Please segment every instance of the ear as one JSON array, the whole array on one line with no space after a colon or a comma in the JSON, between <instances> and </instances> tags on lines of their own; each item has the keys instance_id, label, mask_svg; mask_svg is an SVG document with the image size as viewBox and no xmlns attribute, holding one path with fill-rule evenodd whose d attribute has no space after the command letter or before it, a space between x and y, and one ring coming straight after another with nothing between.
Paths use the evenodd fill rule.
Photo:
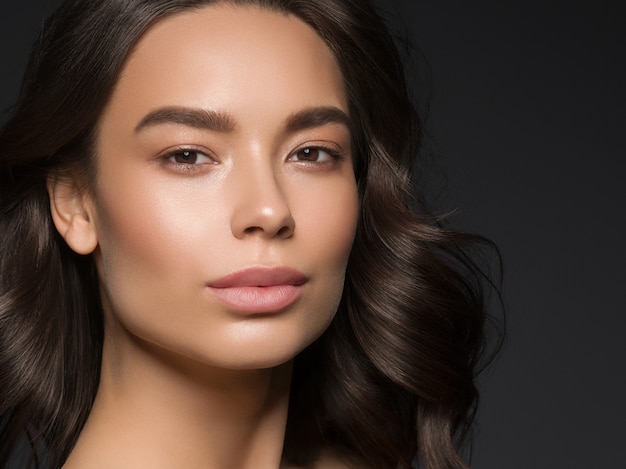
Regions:
<instances>
[{"instance_id":1,"label":"ear","mask_svg":"<svg viewBox=\"0 0 626 469\"><path fill-rule=\"evenodd\" d=\"M57 229L70 248L79 254L87 255L93 252L98 244L98 240L94 222L94 211L92 201L88 194L82 189L76 178L66 175L53 174L48 176L47 183L47 189L49 193L52 219Z\"/></svg>"}]
</instances>

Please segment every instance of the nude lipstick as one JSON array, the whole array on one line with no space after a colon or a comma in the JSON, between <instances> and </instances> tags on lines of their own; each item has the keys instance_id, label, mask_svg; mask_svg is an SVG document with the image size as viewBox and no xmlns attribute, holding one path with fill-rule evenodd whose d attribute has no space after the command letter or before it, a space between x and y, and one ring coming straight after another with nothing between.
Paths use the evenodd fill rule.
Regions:
<instances>
[{"instance_id":1,"label":"nude lipstick","mask_svg":"<svg viewBox=\"0 0 626 469\"><path fill-rule=\"evenodd\" d=\"M284 267L274 268L250 268L238 271L211 282L207 286L212 295L227 306L237 312L248 313L273 313L281 311L295 303L301 296L303 292L303 286L308 280L306 276L295 269Z\"/></svg>"}]
</instances>

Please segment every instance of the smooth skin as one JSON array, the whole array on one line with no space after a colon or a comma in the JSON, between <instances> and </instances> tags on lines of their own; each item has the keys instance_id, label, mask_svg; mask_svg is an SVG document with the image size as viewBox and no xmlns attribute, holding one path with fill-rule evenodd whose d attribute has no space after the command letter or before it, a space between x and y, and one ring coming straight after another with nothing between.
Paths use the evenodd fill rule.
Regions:
<instances>
[{"instance_id":1,"label":"smooth skin","mask_svg":"<svg viewBox=\"0 0 626 469\"><path fill-rule=\"evenodd\" d=\"M97 145L97 175L94 187L79 192L81 181L64 176L49 179L53 219L60 233L77 253L93 255L99 274L104 307L105 329L101 382L93 409L64 469L130 468L282 468L281 455L285 432L292 359L322 334L333 318L342 293L345 271L356 228L358 201L353 168L346 93L337 63L325 43L308 25L294 17L253 7L215 5L165 18L146 33L129 58L99 123ZM214 297L206 286L220 277L251 267L290 267L308 278L297 301L281 311L262 314L237 311ZM324 468L346 467L333 455L325 454L314 467Z\"/></svg>"}]
</instances>

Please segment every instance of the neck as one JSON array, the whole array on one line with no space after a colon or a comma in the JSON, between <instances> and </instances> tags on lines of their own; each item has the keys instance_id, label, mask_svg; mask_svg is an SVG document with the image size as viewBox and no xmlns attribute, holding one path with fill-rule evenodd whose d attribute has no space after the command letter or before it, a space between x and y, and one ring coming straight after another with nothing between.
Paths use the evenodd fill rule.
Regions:
<instances>
[{"instance_id":1,"label":"neck","mask_svg":"<svg viewBox=\"0 0 626 469\"><path fill-rule=\"evenodd\" d=\"M256 370L229 370L217 369L180 356L175 356L135 339L124 347L133 347L132 353L111 344L105 338L100 386L92 411L65 468L88 467L141 467L230 468L279 467L286 423L291 373L291 363L276 368Z\"/></svg>"}]
</instances>

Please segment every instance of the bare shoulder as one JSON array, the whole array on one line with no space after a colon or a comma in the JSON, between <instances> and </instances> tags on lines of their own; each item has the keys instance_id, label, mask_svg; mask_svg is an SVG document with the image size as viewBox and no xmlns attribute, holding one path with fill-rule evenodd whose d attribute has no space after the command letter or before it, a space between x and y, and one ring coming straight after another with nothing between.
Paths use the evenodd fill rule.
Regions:
<instances>
[{"instance_id":1,"label":"bare shoulder","mask_svg":"<svg viewBox=\"0 0 626 469\"><path fill-rule=\"evenodd\" d=\"M304 467L286 466L285 467L281 466L281 469L371 469L369 466L352 458L347 458L330 451L323 450L317 460L313 463Z\"/></svg>"},{"instance_id":2,"label":"bare shoulder","mask_svg":"<svg viewBox=\"0 0 626 469\"><path fill-rule=\"evenodd\" d=\"M358 462L353 459L347 459L329 451L322 451L318 459L311 469L367 469L365 465Z\"/></svg>"}]
</instances>

